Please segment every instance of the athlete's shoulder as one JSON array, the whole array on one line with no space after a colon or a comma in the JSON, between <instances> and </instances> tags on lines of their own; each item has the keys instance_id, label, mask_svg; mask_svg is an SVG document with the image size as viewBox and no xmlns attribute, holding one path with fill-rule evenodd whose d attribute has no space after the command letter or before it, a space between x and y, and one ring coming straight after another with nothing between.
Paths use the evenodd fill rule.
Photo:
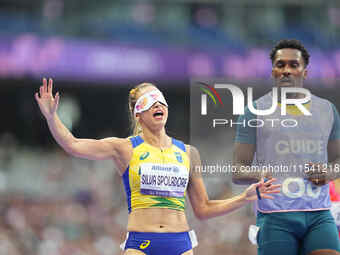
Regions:
<instances>
[{"instance_id":1,"label":"athlete's shoulder","mask_svg":"<svg viewBox=\"0 0 340 255\"><path fill-rule=\"evenodd\" d=\"M128 138L109 137L106 138L104 138L100 140L106 143L112 144L116 146L125 146L130 144L130 142Z\"/></svg>"},{"instance_id":2,"label":"athlete's shoulder","mask_svg":"<svg viewBox=\"0 0 340 255\"><path fill-rule=\"evenodd\" d=\"M126 138L133 148L135 148L144 143L144 141L141 137L140 135L133 135L135 136L130 136Z\"/></svg>"},{"instance_id":3,"label":"athlete's shoulder","mask_svg":"<svg viewBox=\"0 0 340 255\"><path fill-rule=\"evenodd\" d=\"M272 92L269 92L265 94L252 102L256 104L257 103L259 103L265 101L270 101L271 103L272 99Z\"/></svg>"},{"instance_id":4,"label":"athlete's shoulder","mask_svg":"<svg viewBox=\"0 0 340 255\"><path fill-rule=\"evenodd\" d=\"M187 144L185 144L186 152L190 155L192 152L198 154L198 150L195 146Z\"/></svg>"},{"instance_id":5,"label":"athlete's shoulder","mask_svg":"<svg viewBox=\"0 0 340 255\"><path fill-rule=\"evenodd\" d=\"M200 155L198 150L195 146L187 144L185 144L187 154L190 160L190 161L193 165L198 164L199 164L200 160Z\"/></svg>"},{"instance_id":6,"label":"athlete's shoulder","mask_svg":"<svg viewBox=\"0 0 340 255\"><path fill-rule=\"evenodd\" d=\"M272 92L269 92L264 95L253 101L253 107L260 110L269 108L272 104L273 100ZM248 111L248 106L247 109Z\"/></svg>"},{"instance_id":7,"label":"athlete's shoulder","mask_svg":"<svg viewBox=\"0 0 340 255\"><path fill-rule=\"evenodd\" d=\"M312 105L317 106L313 108L324 113L329 113L329 115L331 118L335 118L338 113L338 112L335 106L332 102L327 99L314 95L312 95L311 99Z\"/></svg>"},{"instance_id":8,"label":"athlete's shoulder","mask_svg":"<svg viewBox=\"0 0 340 255\"><path fill-rule=\"evenodd\" d=\"M174 137L170 137L172 141L172 144L181 150L185 152L186 152L186 147L183 141Z\"/></svg>"},{"instance_id":9,"label":"athlete's shoulder","mask_svg":"<svg viewBox=\"0 0 340 255\"><path fill-rule=\"evenodd\" d=\"M311 97L312 104L314 102L316 102L326 104L330 106L334 104L327 99L320 97L316 95L312 94Z\"/></svg>"}]
</instances>

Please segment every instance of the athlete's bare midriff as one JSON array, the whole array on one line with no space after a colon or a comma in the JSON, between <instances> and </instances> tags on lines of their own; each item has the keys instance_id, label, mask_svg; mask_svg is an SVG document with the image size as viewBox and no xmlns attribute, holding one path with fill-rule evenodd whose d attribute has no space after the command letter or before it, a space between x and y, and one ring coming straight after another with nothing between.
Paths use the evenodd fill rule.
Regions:
<instances>
[{"instance_id":1,"label":"athlete's bare midriff","mask_svg":"<svg viewBox=\"0 0 340 255\"><path fill-rule=\"evenodd\" d=\"M190 230L186 218L185 213L182 211L164 208L146 208L144 209L137 209L133 211L129 214L127 231L132 232L160 232L158 233L167 232L184 232Z\"/></svg>"}]
</instances>

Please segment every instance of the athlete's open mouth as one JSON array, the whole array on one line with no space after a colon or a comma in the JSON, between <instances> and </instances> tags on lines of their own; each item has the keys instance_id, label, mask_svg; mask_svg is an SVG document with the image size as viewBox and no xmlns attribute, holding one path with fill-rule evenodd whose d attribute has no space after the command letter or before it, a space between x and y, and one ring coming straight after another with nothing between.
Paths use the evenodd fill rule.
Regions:
<instances>
[{"instance_id":1,"label":"athlete's open mouth","mask_svg":"<svg viewBox=\"0 0 340 255\"><path fill-rule=\"evenodd\" d=\"M155 117L159 116L163 116L165 114L161 111L157 111L152 115Z\"/></svg>"}]
</instances>

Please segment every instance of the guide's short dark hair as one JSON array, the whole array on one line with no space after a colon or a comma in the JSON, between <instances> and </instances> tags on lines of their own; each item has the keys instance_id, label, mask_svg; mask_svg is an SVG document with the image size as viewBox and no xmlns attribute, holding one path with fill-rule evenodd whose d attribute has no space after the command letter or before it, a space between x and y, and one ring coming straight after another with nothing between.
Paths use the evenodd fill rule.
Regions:
<instances>
[{"instance_id":1,"label":"guide's short dark hair","mask_svg":"<svg viewBox=\"0 0 340 255\"><path fill-rule=\"evenodd\" d=\"M285 40L280 40L273 48L271 51L270 56L272 63L274 62L275 56L278 50L283 49L289 48L292 49L296 49L300 51L304 60L305 67L309 64L309 60L310 56L308 52L304 46L301 42L295 39L283 39Z\"/></svg>"}]
</instances>

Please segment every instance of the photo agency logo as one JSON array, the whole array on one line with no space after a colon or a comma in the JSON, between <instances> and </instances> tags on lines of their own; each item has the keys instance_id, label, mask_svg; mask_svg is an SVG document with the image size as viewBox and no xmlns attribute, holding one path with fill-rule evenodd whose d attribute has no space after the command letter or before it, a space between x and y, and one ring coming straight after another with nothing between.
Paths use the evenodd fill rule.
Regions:
<instances>
[{"instance_id":1,"label":"photo agency logo","mask_svg":"<svg viewBox=\"0 0 340 255\"><path fill-rule=\"evenodd\" d=\"M220 127L232 127L238 125L253 127L261 127L268 126L275 127L279 126L284 127L295 127L299 125L298 120L290 115L287 116L287 107L295 107L302 115L311 116L311 113L305 104L309 102L311 98L311 94L309 90L304 88L290 87L273 87L264 100L254 103L253 88L248 86L245 95L241 88L236 85L228 83L214 82L208 82L197 81L192 84L191 96L200 97L193 100L200 105L200 117L206 117L211 118L211 124L213 128ZM246 118L241 122L235 121L235 115L245 115L246 106L251 114L252 118ZM195 92L199 88L199 93ZM197 104L195 108L197 109Z\"/></svg>"}]
</instances>

